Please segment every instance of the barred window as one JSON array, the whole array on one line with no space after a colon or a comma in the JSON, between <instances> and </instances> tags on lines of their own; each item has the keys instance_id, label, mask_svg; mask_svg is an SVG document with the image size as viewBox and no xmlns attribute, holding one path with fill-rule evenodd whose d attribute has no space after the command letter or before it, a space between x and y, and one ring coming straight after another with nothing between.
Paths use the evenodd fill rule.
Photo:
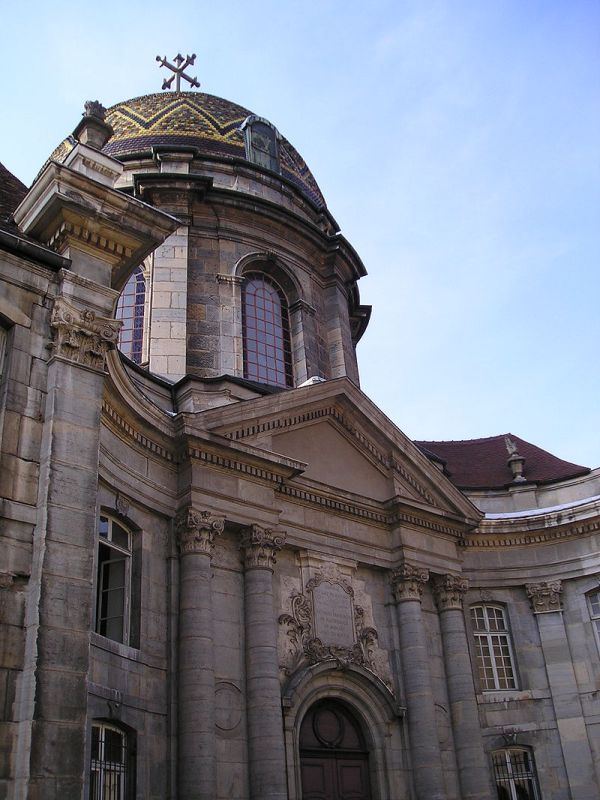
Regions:
<instances>
[{"instance_id":1,"label":"barred window","mask_svg":"<svg viewBox=\"0 0 600 800\"><path fill-rule=\"evenodd\" d=\"M119 349L137 364L141 364L143 353L144 323L146 284L142 268L138 266L129 279L118 300L115 317L123 322L119 338Z\"/></svg>"},{"instance_id":2,"label":"barred window","mask_svg":"<svg viewBox=\"0 0 600 800\"><path fill-rule=\"evenodd\" d=\"M289 316L287 300L282 290L274 281L263 273L246 273L243 294L244 378L274 386L288 387L293 385Z\"/></svg>"},{"instance_id":3,"label":"barred window","mask_svg":"<svg viewBox=\"0 0 600 800\"><path fill-rule=\"evenodd\" d=\"M130 580L131 572L131 534L122 524L105 515L100 517L98 533L97 603L96 608L96 632L112 640L127 644L129 640Z\"/></svg>"},{"instance_id":4,"label":"barred window","mask_svg":"<svg viewBox=\"0 0 600 800\"><path fill-rule=\"evenodd\" d=\"M600 590L589 593L587 596L589 611L596 638L596 642L600 650Z\"/></svg>"},{"instance_id":5,"label":"barred window","mask_svg":"<svg viewBox=\"0 0 600 800\"><path fill-rule=\"evenodd\" d=\"M91 759L90 772L90 800L127 800L133 796L131 789L132 771L130 762L131 756L127 733L114 725L106 723L93 723L92 728Z\"/></svg>"},{"instance_id":6,"label":"barred window","mask_svg":"<svg viewBox=\"0 0 600 800\"><path fill-rule=\"evenodd\" d=\"M513 748L494 752L492 756L494 771L494 776L499 800L539 800L540 796L533 758L529 751L522 749Z\"/></svg>"},{"instance_id":7,"label":"barred window","mask_svg":"<svg viewBox=\"0 0 600 800\"><path fill-rule=\"evenodd\" d=\"M511 640L505 611L502 607L493 605L479 605L471 607L471 619L475 643L475 648L479 677L481 686L484 691L517 689Z\"/></svg>"}]
</instances>

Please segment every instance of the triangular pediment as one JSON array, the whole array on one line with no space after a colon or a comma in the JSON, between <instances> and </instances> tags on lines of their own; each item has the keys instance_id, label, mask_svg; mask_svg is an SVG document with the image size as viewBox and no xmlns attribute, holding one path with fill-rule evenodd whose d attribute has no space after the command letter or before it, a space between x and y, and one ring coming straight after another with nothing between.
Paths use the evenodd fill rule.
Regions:
<instances>
[{"instance_id":1,"label":"triangular pediment","mask_svg":"<svg viewBox=\"0 0 600 800\"><path fill-rule=\"evenodd\" d=\"M337 490L383 504L394 500L438 515L449 516L474 524L481 515L473 505L411 441L348 379L342 378L203 412L202 419L207 429L222 436L304 463L306 467L297 480L305 480L331 494Z\"/></svg>"}]
</instances>

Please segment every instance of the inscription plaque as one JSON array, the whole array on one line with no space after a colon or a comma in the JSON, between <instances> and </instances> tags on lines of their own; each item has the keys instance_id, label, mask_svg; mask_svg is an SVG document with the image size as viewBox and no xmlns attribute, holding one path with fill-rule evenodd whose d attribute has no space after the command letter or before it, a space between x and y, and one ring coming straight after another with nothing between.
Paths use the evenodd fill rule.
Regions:
<instances>
[{"instance_id":1,"label":"inscription plaque","mask_svg":"<svg viewBox=\"0 0 600 800\"><path fill-rule=\"evenodd\" d=\"M313 588L313 602L315 621L315 630L317 638L325 645L334 645L351 648L355 643L355 634L354 630L352 600L350 596L341 585L323 582Z\"/></svg>"}]
</instances>

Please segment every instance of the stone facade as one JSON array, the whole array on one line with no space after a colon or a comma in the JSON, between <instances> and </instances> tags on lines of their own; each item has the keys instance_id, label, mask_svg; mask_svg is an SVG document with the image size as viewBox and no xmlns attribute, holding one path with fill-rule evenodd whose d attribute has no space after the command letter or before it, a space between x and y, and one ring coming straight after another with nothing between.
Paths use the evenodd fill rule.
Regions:
<instances>
[{"instance_id":1,"label":"stone facade","mask_svg":"<svg viewBox=\"0 0 600 800\"><path fill-rule=\"evenodd\" d=\"M1 505L0 798L97 798L117 784L123 798L230 800L299 800L322 779L321 797L337 800L344 780L355 781L353 796L373 800L484 800L490 797L591 800L600 794L600 472L538 486L526 481L496 490L462 493L431 458L404 436L359 389L355 346L368 316L355 287L365 268L326 210L287 176L230 156L210 157L178 145L120 161L100 151L113 132L87 116L76 130L79 141L63 163L50 162L15 212L17 226L0 230L0 316L3 358L0 391ZM244 282L249 271L263 273L279 286L288 304L293 387L276 390L244 379ZM146 370L118 355L115 303L133 269L143 262L149 277ZM361 733L355 744L336 750L336 708L351 716ZM300 734L307 712L314 712L314 733Z\"/></svg>"}]
</instances>

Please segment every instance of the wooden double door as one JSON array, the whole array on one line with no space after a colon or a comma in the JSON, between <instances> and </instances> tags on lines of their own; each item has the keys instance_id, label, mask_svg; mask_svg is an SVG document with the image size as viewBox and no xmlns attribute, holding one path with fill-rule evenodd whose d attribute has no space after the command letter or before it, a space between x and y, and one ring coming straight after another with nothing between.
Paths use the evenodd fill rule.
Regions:
<instances>
[{"instance_id":1,"label":"wooden double door","mask_svg":"<svg viewBox=\"0 0 600 800\"><path fill-rule=\"evenodd\" d=\"M344 705L336 701L322 701L311 708L302 722L300 733L300 750L302 793L302 800L370 800L369 755L360 725L350 710Z\"/></svg>"}]
</instances>

